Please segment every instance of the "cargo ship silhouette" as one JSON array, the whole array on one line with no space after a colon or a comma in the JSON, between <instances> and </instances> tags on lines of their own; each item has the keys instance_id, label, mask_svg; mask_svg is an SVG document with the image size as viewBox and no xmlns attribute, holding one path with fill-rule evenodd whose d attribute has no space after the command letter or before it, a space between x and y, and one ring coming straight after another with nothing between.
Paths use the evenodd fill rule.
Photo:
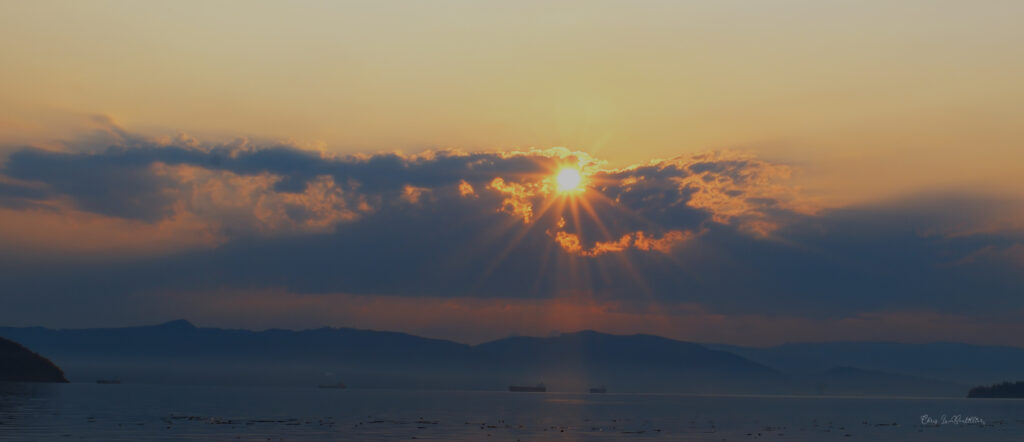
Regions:
<instances>
[{"instance_id":1,"label":"cargo ship silhouette","mask_svg":"<svg viewBox=\"0 0 1024 442\"><path fill-rule=\"evenodd\" d=\"M547 390L546 386L542 383L535 386L509 386L508 389L511 392L546 392Z\"/></svg>"}]
</instances>

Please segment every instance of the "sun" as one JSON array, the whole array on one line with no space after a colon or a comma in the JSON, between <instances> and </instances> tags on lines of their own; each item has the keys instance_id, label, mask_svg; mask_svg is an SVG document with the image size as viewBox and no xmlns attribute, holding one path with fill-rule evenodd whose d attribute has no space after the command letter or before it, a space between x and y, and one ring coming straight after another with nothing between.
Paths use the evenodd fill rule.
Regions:
<instances>
[{"instance_id":1,"label":"sun","mask_svg":"<svg viewBox=\"0 0 1024 442\"><path fill-rule=\"evenodd\" d=\"M578 169L566 167L559 170L555 177L556 188L559 193L565 193L578 192L583 190L583 177Z\"/></svg>"}]
</instances>

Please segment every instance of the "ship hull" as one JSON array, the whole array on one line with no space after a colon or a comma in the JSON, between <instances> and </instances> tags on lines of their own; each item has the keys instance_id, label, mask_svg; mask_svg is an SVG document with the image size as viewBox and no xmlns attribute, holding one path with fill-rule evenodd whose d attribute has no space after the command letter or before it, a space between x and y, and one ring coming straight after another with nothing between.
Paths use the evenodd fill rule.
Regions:
<instances>
[{"instance_id":1,"label":"ship hull","mask_svg":"<svg viewBox=\"0 0 1024 442\"><path fill-rule=\"evenodd\" d=\"M511 392L547 392L546 387L542 386L509 386L508 389Z\"/></svg>"}]
</instances>

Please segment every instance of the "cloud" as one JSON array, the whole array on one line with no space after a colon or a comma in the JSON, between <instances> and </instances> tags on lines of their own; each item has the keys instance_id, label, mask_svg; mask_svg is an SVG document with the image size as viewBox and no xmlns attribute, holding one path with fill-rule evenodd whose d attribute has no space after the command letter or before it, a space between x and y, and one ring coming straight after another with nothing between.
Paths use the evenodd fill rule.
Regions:
<instances>
[{"instance_id":1,"label":"cloud","mask_svg":"<svg viewBox=\"0 0 1024 442\"><path fill-rule=\"evenodd\" d=\"M583 249L578 235L561 231L555 232L555 239L565 251L579 256L594 257L609 253L622 252L631 248L636 250L647 251L657 251L663 253L669 253L672 248L688 239L693 237L696 233L674 230L666 233L659 238L649 236L642 231L630 233L621 236L618 240L610 241L596 242L593 247Z\"/></svg>"},{"instance_id":2,"label":"cloud","mask_svg":"<svg viewBox=\"0 0 1024 442\"><path fill-rule=\"evenodd\" d=\"M104 149L57 151L28 148L9 154L0 171L1 276L12 305L47 301L59 306L81 298L97 305L123 304L155 292L265 291L270 288L299 296L381 296L412 299L558 300L567 297L620 306L697 305L710 314L842 318L885 311L925 311L937 314L982 315L1005 309L1023 309L1019 231L997 229L962 212L987 213L1002 202L966 198L938 205L923 197L881 205L826 209L813 206L788 181L793 169L743 153L719 152L683 156L614 169L588 154L561 149L483 152L439 151L340 156L286 146L249 143L204 144L187 137L148 142L122 133L123 142ZM588 178L584 193L558 194L551 177L561 167L578 167Z\"/></svg>"},{"instance_id":3,"label":"cloud","mask_svg":"<svg viewBox=\"0 0 1024 442\"><path fill-rule=\"evenodd\" d=\"M566 163L589 170L596 184L594 221L602 221L613 231L629 225L629 234L643 233L639 227L671 230L680 226L690 230L709 220L725 223L741 218L746 222L767 217L764 207L777 207L776 200L765 200L764 189L755 189L778 167L743 156L717 154L713 157L680 158L622 170L600 170L600 162L583 153L563 149L467 153L451 150L427 152L417 155L385 154L336 157L285 146L255 147L245 142L204 147L188 144L133 143L96 152L56 152L29 148L10 154L2 171L6 183L0 189L7 205L62 199L79 211L152 223L187 215L202 218L226 235L257 232L272 233L319 229L325 231L342 222L350 221L401 201L418 204L422 198L451 198L453 188L461 198L489 193L474 206L483 211L500 210L531 224L536 212L550 202L554 188L549 175ZM594 243L611 239L612 231L596 232L593 222L572 219L577 234ZM628 211L634 220L624 219Z\"/></svg>"},{"instance_id":4,"label":"cloud","mask_svg":"<svg viewBox=\"0 0 1024 442\"><path fill-rule=\"evenodd\" d=\"M713 220L720 223L734 223L747 230L767 235L777 226L773 215L780 215L784 212L813 213L813 208L799 202L795 188L784 183L793 173L789 166L762 161L752 155L732 152L713 152L651 162L650 164L600 173L595 178L600 182L608 181L611 185L601 186L603 193L616 202L632 209L653 220L668 222L692 216L694 211L710 214Z\"/></svg>"}]
</instances>

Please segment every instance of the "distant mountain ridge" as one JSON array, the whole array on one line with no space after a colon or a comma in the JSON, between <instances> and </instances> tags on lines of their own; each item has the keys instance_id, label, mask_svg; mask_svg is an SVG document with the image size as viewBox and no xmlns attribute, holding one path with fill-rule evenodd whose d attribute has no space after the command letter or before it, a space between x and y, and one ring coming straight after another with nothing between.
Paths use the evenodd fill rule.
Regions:
<instances>
[{"instance_id":1,"label":"distant mountain ridge","mask_svg":"<svg viewBox=\"0 0 1024 442\"><path fill-rule=\"evenodd\" d=\"M963 396L971 383L1002 381L1001 374L1024 369L1024 350L959 344L834 343L815 344L790 344L766 349L686 342L650 335L615 335L586 331L543 337L510 337L472 346L450 341L420 337L404 333L343 328L324 328L296 331L275 329L260 331L196 327L187 321L180 320L152 326L94 329L64 329L0 327L0 334L44 353L61 365L74 381L119 377L127 382L292 385L312 385L343 381L354 388L436 388L503 389L508 385L532 385L544 381L552 391L585 391L590 386L607 385L611 392L756 393L790 393L803 394ZM986 356L974 361L962 361L963 354ZM942 355L951 348L962 351Z\"/></svg>"},{"instance_id":2,"label":"distant mountain ridge","mask_svg":"<svg viewBox=\"0 0 1024 442\"><path fill-rule=\"evenodd\" d=\"M555 380L562 385L571 385L573 390L584 391L592 385L614 385L618 390L643 391L678 391L708 393L724 392L777 393L790 390L790 379L777 371L730 353L708 349L701 345L650 335L612 335L589 331L583 331L544 338L534 337L512 337L481 344L475 347L499 367L527 382L531 379Z\"/></svg>"},{"instance_id":3,"label":"distant mountain ridge","mask_svg":"<svg viewBox=\"0 0 1024 442\"><path fill-rule=\"evenodd\" d=\"M706 349L701 345L646 335L621 336L592 332L570 333L548 338L507 338L476 346L400 333L338 328L324 328L300 331L280 330L251 331L196 327L187 321L178 320L159 325L122 328L57 330L38 327L22 328L0 327L0 335L39 348L61 364L73 379L89 381L102 378L118 377L126 382L314 385L340 380L353 387L503 389L509 384L546 382L551 391L584 391L591 386L605 384L614 391L669 391L703 393L728 392L779 392L788 389L788 378L777 371L729 353Z\"/></svg>"},{"instance_id":4,"label":"distant mountain ridge","mask_svg":"<svg viewBox=\"0 0 1024 442\"><path fill-rule=\"evenodd\" d=\"M0 335L40 349L64 367L72 380L81 381L118 377L128 382L285 385L303 383L315 384L334 381L336 377L366 378L371 386L404 388L431 387L431 380L443 385L446 370L452 366L473 366L477 362L470 346L449 341L423 338L403 333L370 331L344 328L325 328L297 331L272 329L263 331L209 328L199 328L182 319L158 325L120 328L79 329L17 328L0 328ZM418 376L403 376L402 370L414 370Z\"/></svg>"},{"instance_id":5,"label":"distant mountain ridge","mask_svg":"<svg viewBox=\"0 0 1024 442\"><path fill-rule=\"evenodd\" d=\"M913 344L886 342L824 342L820 343L791 343L767 348L747 347L705 343L707 347L733 353L783 372L799 376L820 373L833 368L851 366L866 370L903 374L966 385L989 384L1018 379L1024 376L1024 348L989 346L944 342Z\"/></svg>"}]
</instances>

